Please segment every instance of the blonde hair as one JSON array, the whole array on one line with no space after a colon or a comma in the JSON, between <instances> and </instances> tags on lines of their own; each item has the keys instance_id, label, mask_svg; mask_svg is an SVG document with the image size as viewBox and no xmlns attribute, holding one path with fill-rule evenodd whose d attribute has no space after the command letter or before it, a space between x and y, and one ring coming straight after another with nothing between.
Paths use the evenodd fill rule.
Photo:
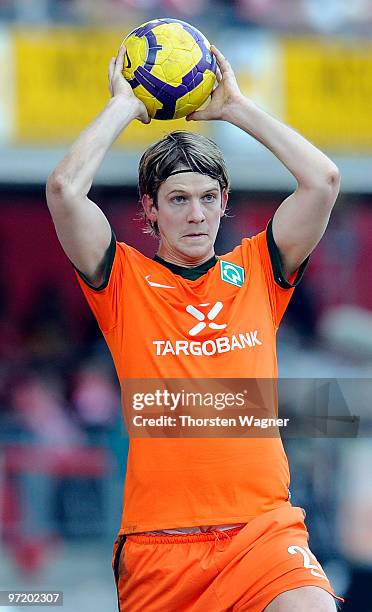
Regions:
<instances>
[{"instance_id":1,"label":"blonde hair","mask_svg":"<svg viewBox=\"0 0 372 612\"><path fill-rule=\"evenodd\" d=\"M219 147L211 140L199 134L185 131L175 131L168 134L145 150L140 160L138 169L139 179L139 195L141 202L143 196L147 195L153 199L155 207L157 207L157 195L160 185L174 172L182 168L210 176L219 182L221 190L229 191L230 181L225 161ZM145 232L159 237L159 231L156 223L150 222L142 208L141 215L146 224Z\"/></svg>"}]
</instances>

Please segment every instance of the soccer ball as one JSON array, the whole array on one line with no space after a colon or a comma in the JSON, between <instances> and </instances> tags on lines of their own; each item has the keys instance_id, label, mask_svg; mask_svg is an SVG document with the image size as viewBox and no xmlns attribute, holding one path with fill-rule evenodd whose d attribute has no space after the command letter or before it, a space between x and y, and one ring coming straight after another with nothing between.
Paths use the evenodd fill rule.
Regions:
<instances>
[{"instance_id":1,"label":"soccer ball","mask_svg":"<svg viewBox=\"0 0 372 612\"><path fill-rule=\"evenodd\" d=\"M123 74L130 84L135 94L145 105L151 118L164 120L181 118L196 110L205 102L212 92L216 78L216 60L210 49L210 44L203 34L191 25L179 20L166 18L149 21L134 30L123 40L127 50L124 61Z\"/></svg>"}]
</instances>

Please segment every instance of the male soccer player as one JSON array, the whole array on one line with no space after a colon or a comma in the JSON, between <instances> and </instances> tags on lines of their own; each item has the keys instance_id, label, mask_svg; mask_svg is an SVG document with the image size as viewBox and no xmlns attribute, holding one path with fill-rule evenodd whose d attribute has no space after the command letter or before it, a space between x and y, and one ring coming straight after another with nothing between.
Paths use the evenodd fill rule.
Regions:
<instances>
[{"instance_id":1,"label":"male soccer player","mask_svg":"<svg viewBox=\"0 0 372 612\"><path fill-rule=\"evenodd\" d=\"M159 236L159 251L152 261L130 246L117 241L103 212L87 196L103 158L115 140L134 118L149 124L148 113L122 75L124 46L109 64L109 84L112 97L99 116L84 131L48 179L47 198L59 240L77 270L79 282L112 353L120 382L126 379L275 378L277 374L275 339L277 328L309 256L324 233L339 190L339 173L333 162L300 135L262 111L241 93L229 61L213 46L219 67L218 84L207 107L190 115L188 120L225 120L266 145L297 179L297 190L282 203L264 232L246 239L231 252L217 259L213 246L228 199L229 179L221 152L211 140L186 132L174 132L148 148L140 159L139 186L144 215L150 230ZM304 612L336 610L333 592L327 578L310 549L302 510L289 502L289 470L280 438L186 438L134 438L130 440L121 529L114 547L113 563L120 610L156 612L212 612L232 610Z\"/></svg>"}]
</instances>

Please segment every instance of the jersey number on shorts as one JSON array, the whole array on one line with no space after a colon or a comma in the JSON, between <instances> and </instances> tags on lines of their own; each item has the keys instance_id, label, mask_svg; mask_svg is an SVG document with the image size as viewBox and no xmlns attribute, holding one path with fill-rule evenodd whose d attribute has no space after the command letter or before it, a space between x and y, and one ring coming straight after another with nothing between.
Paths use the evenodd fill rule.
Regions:
<instances>
[{"instance_id":1,"label":"jersey number on shorts","mask_svg":"<svg viewBox=\"0 0 372 612\"><path fill-rule=\"evenodd\" d=\"M326 576L315 556L308 547L303 547L295 545L288 547L288 552L292 555L299 553L303 556L304 562L304 567L310 570L311 574L314 576L326 579ZM312 557L316 564L310 562Z\"/></svg>"}]
</instances>

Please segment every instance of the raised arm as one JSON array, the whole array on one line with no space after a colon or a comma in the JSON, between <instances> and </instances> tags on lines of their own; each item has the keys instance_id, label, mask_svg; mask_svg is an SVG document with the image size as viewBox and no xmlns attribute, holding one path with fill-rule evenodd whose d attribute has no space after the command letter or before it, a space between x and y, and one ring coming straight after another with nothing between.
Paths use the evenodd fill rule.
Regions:
<instances>
[{"instance_id":1,"label":"raised arm","mask_svg":"<svg viewBox=\"0 0 372 612\"><path fill-rule=\"evenodd\" d=\"M284 200L275 213L273 221L273 236L281 255L283 271L287 278L293 273L312 251L320 240L327 226L332 208L339 192L340 178L336 165L324 154L294 130L274 118L259 108L250 100L243 96L239 89L234 73L229 63L217 49L213 47L220 70L218 86L213 93L210 104L204 110L195 112L188 118L192 120L201 120L218 119L227 121L243 130L260 142L267 148L281 161L297 180L297 190Z\"/></svg>"},{"instance_id":2,"label":"raised arm","mask_svg":"<svg viewBox=\"0 0 372 612\"><path fill-rule=\"evenodd\" d=\"M66 156L57 166L48 178L47 187L47 201L60 242L66 254L75 266L88 277L91 283L98 286L101 282L105 255L111 240L111 229L107 219L102 211L88 196L94 178L107 152L118 136L135 118L145 123L150 122L146 109L142 102L135 97L129 84L122 75L123 61L126 47L122 46L116 58L112 58L109 67L109 85L112 98L100 114L80 135Z\"/></svg>"}]
</instances>

